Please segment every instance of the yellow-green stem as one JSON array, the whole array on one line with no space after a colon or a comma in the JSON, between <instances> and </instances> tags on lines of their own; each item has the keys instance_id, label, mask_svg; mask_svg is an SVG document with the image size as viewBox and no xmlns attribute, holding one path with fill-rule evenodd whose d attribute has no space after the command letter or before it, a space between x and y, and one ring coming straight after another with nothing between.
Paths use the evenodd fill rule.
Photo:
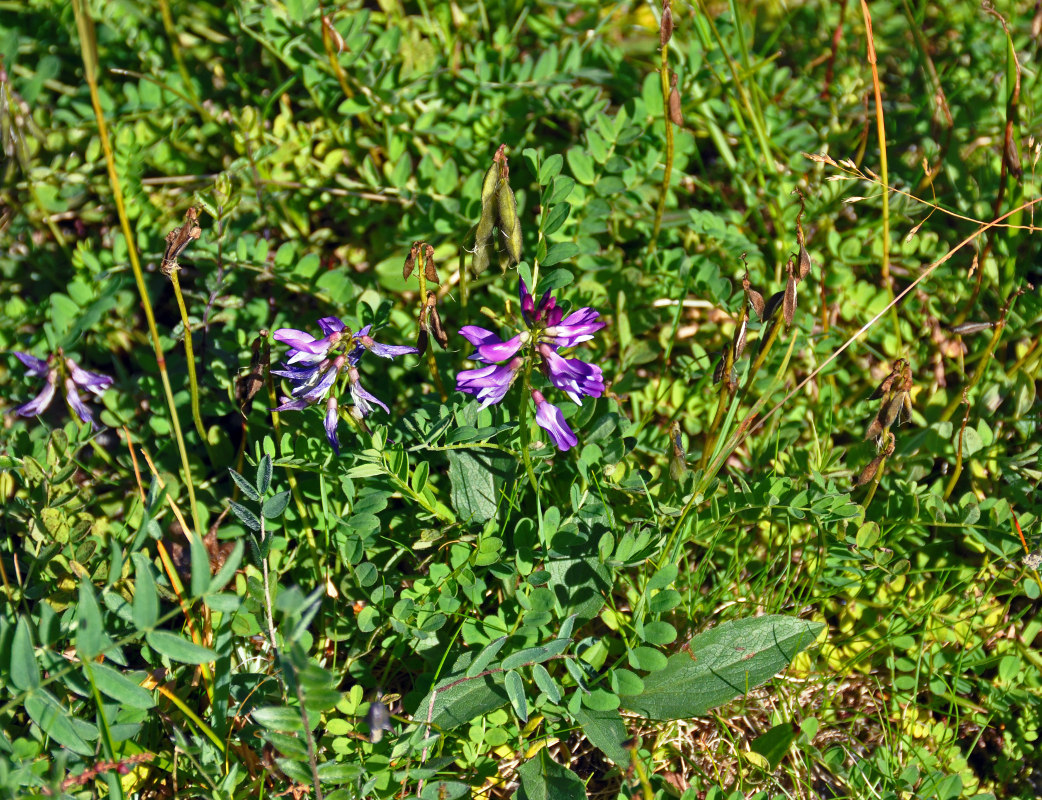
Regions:
<instances>
[{"instance_id":1,"label":"yellow-green stem","mask_svg":"<svg viewBox=\"0 0 1042 800\"><path fill-rule=\"evenodd\" d=\"M890 226L888 167L885 127L880 85L871 16L866 0L861 0L862 11L866 27L867 45L867 58L871 68L874 96L878 144L880 152L880 177L884 189L881 200L882 208L882 279L888 293L890 301L894 301L894 289L890 269ZM898 317L895 305L890 309L898 353L903 349Z\"/></svg>"},{"instance_id":2,"label":"yellow-green stem","mask_svg":"<svg viewBox=\"0 0 1042 800\"><path fill-rule=\"evenodd\" d=\"M669 107L670 93L668 59L668 45L661 47L661 65L660 72L663 106L663 112L666 137L666 156L663 179L655 215L653 233L649 246L649 251L654 252L662 221L670 182L674 156L674 137L673 126Z\"/></svg>"},{"instance_id":3,"label":"yellow-green stem","mask_svg":"<svg viewBox=\"0 0 1042 800\"><path fill-rule=\"evenodd\" d=\"M531 360L528 360L524 373L518 420L521 439L521 455L529 479L534 490L539 494L539 486L532 465L529 451L530 435L527 419L529 407L529 399L531 394L530 379L532 367Z\"/></svg>"},{"instance_id":4,"label":"yellow-green stem","mask_svg":"<svg viewBox=\"0 0 1042 800\"><path fill-rule=\"evenodd\" d=\"M188 457L152 307L144 280L136 245L136 241L128 218L98 91L96 42L94 34L93 21L83 0L73 0L73 7L80 39L81 55L94 111L118 217L127 246L133 274L145 314L170 415L171 422L179 452L195 530L199 536L203 529L201 524Z\"/></svg>"},{"instance_id":5,"label":"yellow-green stem","mask_svg":"<svg viewBox=\"0 0 1042 800\"><path fill-rule=\"evenodd\" d=\"M179 282L178 271L176 267L171 272L170 277L176 300L181 316L184 334L184 345L186 357L190 388L192 414L196 429L203 445L207 446L207 439L200 412L198 385L194 357L191 328L187 310Z\"/></svg>"}]
</instances>

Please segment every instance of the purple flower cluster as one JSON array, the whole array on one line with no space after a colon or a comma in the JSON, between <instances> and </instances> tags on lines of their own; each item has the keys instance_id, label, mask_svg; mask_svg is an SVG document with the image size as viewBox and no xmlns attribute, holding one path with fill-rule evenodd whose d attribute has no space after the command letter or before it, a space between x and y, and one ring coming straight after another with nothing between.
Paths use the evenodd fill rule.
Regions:
<instances>
[{"instance_id":1,"label":"purple flower cluster","mask_svg":"<svg viewBox=\"0 0 1042 800\"><path fill-rule=\"evenodd\" d=\"M93 415L82 399L79 390L84 389L100 398L113 382L111 377L83 369L71 358L65 357L63 362L68 374L64 379L64 387L67 402L83 422L94 424ZM30 401L16 409L16 413L22 416L38 416L49 407L56 393L56 388L60 373L60 366L53 356L43 360L22 352L15 351L14 355L25 365L28 374L46 379L45 385L38 395Z\"/></svg>"},{"instance_id":2,"label":"purple flower cluster","mask_svg":"<svg viewBox=\"0 0 1042 800\"><path fill-rule=\"evenodd\" d=\"M536 358L541 371L554 386L563 391L577 404L581 405L581 396L600 397L604 390L603 375L600 367L578 359L561 356L559 351L593 339L592 334L605 326L598 312L586 306L566 316L548 290L537 304L522 279L519 288L521 308L527 329L504 342L494 333L478 326L465 326L459 331L477 350L469 357L487 366L461 372L457 377L457 390L474 396L480 400L483 408L502 401L529 356ZM542 392L532 389L532 397L536 405L536 421L550 436L560 450L567 450L579 441L565 421L561 409L546 401Z\"/></svg>"},{"instance_id":3,"label":"purple flower cluster","mask_svg":"<svg viewBox=\"0 0 1042 800\"><path fill-rule=\"evenodd\" d=\"M273 335L276 340L288 345L291 349L281 370L272 370L271 374L288 379L292 386L290 397L284 397L277 411L298 410L325 400L326 410L324 425L328 439L335 452L339 454L337 427L339 416L339 400L334 388L340 374L346 375L349 393L353 403L349 412L358 419L365 418L377 405L387 413L388 407L361 386L358 364L366 350L384 358L419 352L416 347L385 345L374 341L369 334L372 326L366 326L354 334L338 317L326 317L317 321L325 336L319 340L305 332L288 328L276 330Z\"/></svg>"}]
</instances>

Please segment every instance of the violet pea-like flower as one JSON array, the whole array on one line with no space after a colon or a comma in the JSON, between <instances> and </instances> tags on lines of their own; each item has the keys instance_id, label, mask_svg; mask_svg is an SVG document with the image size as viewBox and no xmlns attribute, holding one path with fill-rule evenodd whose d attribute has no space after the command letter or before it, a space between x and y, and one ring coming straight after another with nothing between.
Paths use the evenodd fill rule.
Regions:
<instances>
[{"instance_id":1,"label":"violet pea-like flower","mask_svg":"<svg viewBox=\"0 0 1042 800\"><path fill-rule=\"evenodd\" d=\"M94 424L93 414L80 396L80 389L86 390L99 398L114 383L111 377L81 368L72 358L64 357L64 363L67 374L63 382L67 402L83 422ZM56 387L59 376L59 367L52 359L42 360L23 352L15 351L14 355L25 365L28 375L45 378L46 383L36 397L16 409L16 413L22 416L37 416L45 411L50 405L56 393Z\"/></svg>"},{"instance_id":2,"label":"violet pea-like flower","mask_svg":"<svg viewBox=\"0 0 1042 800\"><path fill-rule=\"evenodd\" d=\"M456 389L478 398L483 408L501 401L526 363L532 359L555 387L564 392L578 405L583 397L601 397L605 389L602 368L581 359L562 356L558 351L592 340L594 333L606 326L595 309L584 307L566 315L548 290L537 303L522 279L519 283L520 306L526 329L506 340L487 329L471 325L461 328L460 332L476 349L469 357L483 366L458 373ZM566 450L577 444L577 438L567 425L559 408L547 402L541 393L534 391L537 423L547 431L559 449Z\"/></svg>"},{"instance_id":3,"label":"violet pea-like flower","mask_svg":"<svg viewBox=\"0 0 1042 800\"><path fill-rule=\"evenodd\" d=\"M282 368L272 371L273 375L286 378L291 385L290 396L284 398L277 411L299 410L324 401L326 408L323 424L328 441L335 452L339 454L337 431L340 409L336 388L340 376L346 374L348 393L353 403L352 412L356 418L364 418L377 406L388 412L388 407L362 387L357 366L366 351L387 359L418 351L415 347L387 345L375 341L370 334L371 324L353 333L338 317L325 317L317 321L325 336L316 338L304 331L288 328L276 330L272 336L290 348Z\"/></svg>"},{"instance_id":4,"label":"violet pea-like flower","mask_svg":"<svg viewBox=\"0 0 1042 800\"><path fill-rule=\"evenodd\" d=\"M574 433L565 421L561 409L546 401L542 394L538 391L532 391L532 397L536 404L536 413L535 417L537 424L545 430L560 450L565 451L576 445L578 440Z\"/></svg>"}]
</instances>

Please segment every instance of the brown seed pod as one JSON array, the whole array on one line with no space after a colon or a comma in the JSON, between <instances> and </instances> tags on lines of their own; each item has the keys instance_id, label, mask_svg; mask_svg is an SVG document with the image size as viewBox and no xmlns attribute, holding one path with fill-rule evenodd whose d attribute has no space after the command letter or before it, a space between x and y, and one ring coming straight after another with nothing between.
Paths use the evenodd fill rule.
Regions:
<instances>
[{"instance_id":1,"label":"brown seed pod","mask_svg":"<svg viewBox=\"0 0 1042 800\"><path fill-rule=\"evenodd\" d=\"M747 343L747 338L748 318L743 316L741 323L736 333L734 341L734 360L736 361L741 358Z\"/></svg>"},{"instance_id":2,"label":"brown seed pod","mask_svg":"<svg viewBox=\"0 0 1042 800\"><path fill-rule=\"evenodd\" d=\"M684 123L681 105L681 99L677 87L677 76L674 74L672 78L672 83L668 105L670 118L673 123L678 126L683 127Z\"/></svg>"},{"instance_id":3,"label":"brown seed pod","mask_svg":"<svg viewBox=\"0 0 1042 800\"><path fill-rule=\"evenodd\" d=\"M431 329L434 335L435 339L444 350L448 347L448 336L442 325L437 307L432 305L430 314Z\"/></svg>"},{"instance_id":4,"label":"brown seed pod","mask_svg":"<svg viewBox=\"0 0 1042 800\"><path fill-rule=\"evenodd\" d=\"M796 308L797 304L797 296L796 292L797 280L791 272L788 277L784 294L783 305L783 316L786 327L791 326Z\"/></svg>"},{"instance_id":5,"label":"brown seed pod","mask_svg":"<svg viewBox=\"0 0 1042 800\"><path fill-rule=\"evenodd\" d=\"M856 488L866 485L874 479L879 468L884 458L886 457L884 453L878 453L862 471L857 478L853 479L853 487Z\"/></svg>"},{"instance_id":6,"label":"brown seed pod","mask_svg":"<svg viewBox=\"0 0 1042 800\"><path fill-rule=\"evenodd\" d=\"M415 242L412 246L408 255L405 260L403 268L403 279L408 280L414 269L418 251L419 243Z\"/></svg>"},{"instance_id":7,"label":"brown seed pod","mask_svg":"<svg viewBox=\"0 0 1042 800\"><path fill-rule=\"evenodd\" d=\"M726 366L726 360L725 355L722 354L714 367L713 380L714 385L720 383L723 379Z\"/></svg>"},{"instance_id":8,"label":"brown seed pod","mask_svg":"<svg viewBox=\"0 0 1042 800\"><path fill-rule=\"evenodd\" d=\"M800 243L798 261L798 280L803 281L810 272L812 268L812 261L807 250L803 244Z\"/></svg>"},{"instance_id":9,"label":"brown seed pod","mask_svg":"<svg viewBox=\"0 0 1042 800\"><path fill-rule=\"evenodd\" d=\"M777 292L770 297L766 302L764 306L763 311L760 315L761 319L765 321L773 317L781 305L784 298L785 292Z\"/></svg>"},{"instance_id":10,"label":"brown seed pod","mask_svg":"<svg viewBox=\"0 0 1042 800\"><path fill-rule=\"evenodd\" d=\"M673 32L673 19L670 6L670 0L664 0L662 10L660 25L660 43L661 47L666 47L672 36Z\"/></svg>"},{"instance_id":11,"label":"brown seed pod","mask_svg":"<svg viewBox=\"0 0 1042 800\"><path fill-rule=\"evenodd\" d=\"M251 412L254 398L263 385L265 372L269 366L269 351L266 345L268 330L260 330L251 347L251 358L248 372L237 379L236 384L236 398L243 417L248 417Z\"/></svg>"},{"instance_id":12,"label":"brown seed pod","mask_svg":"<svg viewBox=\"0 0 1042 800\"><path fill-rule=\"evenodd\" d=\"M1018 147L1014 136L1012 127L1008 127L1006 131L1004 152L1003 150L1004 160L1008 171L1014 178L1020 178L1023 172L1020 159Z\"/></svg>"},{"instance_id":13,"label":"brown seed pod","mask_svg":"<svg viewBox=\"0 0 1042 800\"><path fill-rule=\"evenodd\" d=\"M438 283L438 278L436 270L436 266L433 258L434 250L432 246L426 243L425 248L425 280L435 283Z\"/></svg>"}]
</instances>

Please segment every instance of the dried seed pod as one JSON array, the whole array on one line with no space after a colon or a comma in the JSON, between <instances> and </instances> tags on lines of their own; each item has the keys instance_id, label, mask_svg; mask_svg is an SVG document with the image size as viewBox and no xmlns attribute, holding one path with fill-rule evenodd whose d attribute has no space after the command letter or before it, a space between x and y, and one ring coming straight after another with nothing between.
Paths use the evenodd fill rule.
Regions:
<instances>
[{"instance_id":1,"label":"dried seed pod","mask_svg":"<svg viewBox=\"0 0 1042 800\"><path fill-rule=\"evenodd\" d=\"M886 456L884 453L878 453L862 471L857 478L853 479L853 487L856 488L863 486L871 482L875 477L882 462Z\"/></svg>"},{"instance_id":2,"label":"dried seed pod","mask_svg":"<svg viewBox=\"0 0 1042 800\"><path fill-rule=\"evenodd\" d=\"M434 283L438 282L436 267L433 256L434 250L432 246L426 243L425 248L425 276L426 280Z\"/></svg>"},{"instance_id":3,"label":"dried seed pod","mask_svg":"<svg viewBox=\"0 0 1042 800\"><path fill-rule=\"evenodd\" d=\"M765 321L773 317L782 303L786 292L777 292L770 297L766 302L764 306L763 311L760 315L761 319Z\"/></svg>"},{"instance_id":4,"label":"dried seed pod","mask_svg":"<svg viewBox=\"0 0 1042 800\"><path fill-rule=\"evenodd\" d=\"M812 268L812 261L804 245L801 243L799 247L798 266L798 280L803 281L810 272Z\"/></svg>"},{"instance_id":5,"label":"dried seed pod","mask_svg":"<svg viewBox=\"0 0 1042 800\"><path fill-rule=\"evenodd\" d=\"M198 215L195 207L189 207L185 216L185 222L168 233L165 240L167 244L161 263L161 272L169 278L179 269L178 258L193 240L198 239L201 235L201 228L197 222Z\"/></svg>"},{"instance_id":6,"label":"dried seed pod","mask_svg":"<svg viewBox=\"0 0 1042 800\"><path fill-rule=\"evenodd\" d=\"M741 358L747 343L747 336L748 320L746 316L743 316L741 323L736 333L734 340L734 360L736 361Z\"/></svg>"},{"instance_id":7,"label":"dried seed pod","mask_svg":"<svg viewBox=\"0 0 1042 800\"><path fill-rule=\"evenodd\" d=\"M783 305L783 316L786 327L791 326L796 308L797 302L797 296L796 291L797 281L794 275L790 272L788 277L784 294Z\"/></svg>"},{"instance_id":8,"label":"dried seed pod","mask_svg":"<svg viewBox=\"0 0 1042 800\"><path fill-rule=\"evenodd\" d=\"M1008 127L1006 131L1005 144L1003 155L1007 170L1015 178L1020 178L1023 174L1018 147L1014 136L1012 127Z\"/></svg>"},{"instance_id":9,"label":"dried seed pod","mask_svg":"<svg viewBox=\"0 0 1042 800\"><path fill-rule=\"evenodd\" d=\"M263 385L265 372L269 366L269 349L265 346L268 335L268 330L261 330L251 345L251 358L248 372L237 379L235 393L238 404L243 417L247 417L251 413L254 398Z\"/></svg>"},{"instance_id":10,"label":"dried seed pod","mask_svg":"<svg viewBox=\"0 0 1042 800\"><path fill-rule=\"evenodd\" d=\"M724 354L722 354L714 367L713 380L714 385L720 383L723 379L726 367L726 358Z\"/></svg>"},{"instance_id":11,"label":"dried seed pod","mask_svg":"<svg viewBox=\"0 0 1042 800\"><path fill-rule=\"evenodd\" d=\"M427 331L424 327L420 327L418 332L416 345L417 351L417 355L421 356L425 354L427 349L429 339L429 335Z\"/></svg>"},{"instance_id":12,"label":"dried seed pod","mask_svg":"<svg viewBox=\"0 0 1042 800\"><path fill-rule=\"evenodd\" d=\"M416 242L412 246L408 255L405 260L403 268L403 279L408 280L414 269L420 243Z\"/></svg>"},{"instance_id":13,"label":"dried seed pod","mask_svg":"<svg viewBox=\"0 0 1042 800\"><path fill-rule=\"evenodd\" d=\"M442 325L437 307L431 306L430 318L431 328L434 335L435 339L444 350L448 347L448 336Z\"/></svg>"},{"instance_id":14,"label":"dried seed pod","mask_svg":"<svg viewBox=\"0 0 1042 800\"><path fill-rule=\"evenodd\" d=\"M498 224L503 234L505 240L507 253L514 264L520 263L522 254L522 241L521 228L516 209L516 201L513 191L506 182L502 180L498 192Z\"/></svg>"},{"instance_id":15,"label":"dried seed pod","mask_svg":"<svg viewBox=\"0 0 1042 800\"><path fill-rule=\"evenodd\" d=\"M670 0L664 0L662 10L660 25L660 43L661 47L666 47L672 36L673 32L673 20L670 5Z\"/></svg>"},{"instance_id":16,"label":"dried seed pod","mask_svg":"<svg viewBox=\"0 0 1042 800\"><path fill-rule=\"evenodd\" d=\"M683 127L684 123L681 105L681 99L677 87L677 76L674 74L672 78L672 82L668 106L670 118L673 123L678 126Z\"/></svg>"}]
</instances>

